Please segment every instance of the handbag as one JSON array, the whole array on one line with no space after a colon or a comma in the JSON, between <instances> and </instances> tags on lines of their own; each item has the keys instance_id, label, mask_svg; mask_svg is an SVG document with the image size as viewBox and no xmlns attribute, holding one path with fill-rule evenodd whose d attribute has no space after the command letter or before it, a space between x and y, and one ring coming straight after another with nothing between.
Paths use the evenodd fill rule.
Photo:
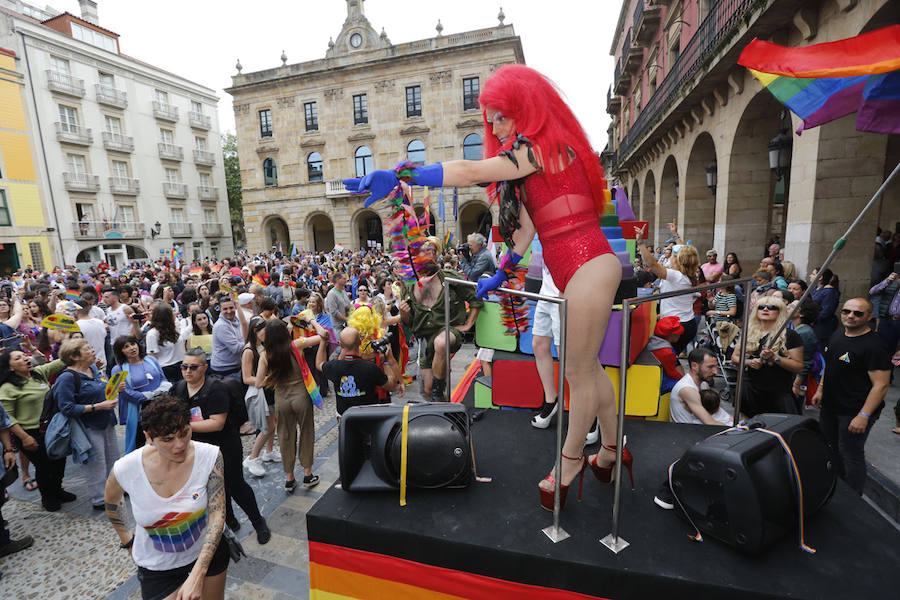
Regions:
<instances>
[{"instance_id":1,"label":"handbag","mask_svg":"<svg viewBox=\"0 0 900 600\"><path fill-rule=\"evenodd\" d=\"M228 526L225 526L222 535L222 539L225 543L232 562L239 562L242 556L247 556L242 546Z\"/></svg>"}]
</instances>

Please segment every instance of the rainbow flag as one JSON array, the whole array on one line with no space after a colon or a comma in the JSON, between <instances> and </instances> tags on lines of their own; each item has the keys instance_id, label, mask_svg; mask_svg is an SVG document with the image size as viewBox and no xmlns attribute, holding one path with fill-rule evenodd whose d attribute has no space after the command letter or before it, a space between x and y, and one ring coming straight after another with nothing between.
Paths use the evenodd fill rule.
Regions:
<instances>
[{"instance_id":1,"label":"rainbow flag","mask_svg":"<svg viewBox=\"0 0 900 600\"><path fill-rule=\"evenodd\" d=\"M189 270L189 274L192 275L200 275L202 272L202 268L198 266L191 266Z\"/></svg>"},{"instance_id":2,"label":"rainbow flag","mask_svg":"<svg viewBox=\"0 0 900 600\"><path fill-rule=\"evenodd\" d=\"M65 299L71 301L76 301L80 300L80 293L76 290L67 290L65 294Z\"/></svg>"},{"instance_id":3,"label":"rainbow flag","mask_svg":"<svg viewBox=\"0 0 900 600\"><path fill-rule=\"evenodd\" d=\"M160 520L145 528L155 550L166 553L183 552L205 537L205 530L207 523L207 514L205 508L192 513L168 513Z\"/></svg>"},{"instance_id":4,"label":"rainbow flag","mask_svg":"<svg viewBox=\"0 0 900 600\"><path fill-rule=\"evenodd\" d=\"M266 284L262 277L258 275L254 275L252 278L252 282L261 286L266 287Z\"/></svg>"},{"instance_id":5,"label":"rainbow flag","mask_svg":"<svg viewBox=\"0 0 900 600\"><path fill-rule=\"evenodd\" d=\"M884 133L900 133L900 25L892 26L839 41L794 48L784 47L757 39L750 43L741 54L737 63L748 68L759 81L783 104L804 121L797 133L853 113L857 113L857 130Z\"/></svg>"}]
</instances>

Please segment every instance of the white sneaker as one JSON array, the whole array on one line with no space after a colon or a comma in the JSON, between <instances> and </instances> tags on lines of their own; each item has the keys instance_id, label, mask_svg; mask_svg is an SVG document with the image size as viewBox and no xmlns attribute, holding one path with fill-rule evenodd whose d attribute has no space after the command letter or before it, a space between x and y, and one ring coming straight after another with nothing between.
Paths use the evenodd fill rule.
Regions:
<instances>
[{"instance_id":1,"label":"white sneaker","mask_svg":"<svg viewBox=\"0 0 900 600\"><path fill-rule=\"evenodd\" d=\"M261 477L266 474L266 470L260 457L253 459L246 457L243 462L243 466L253 475L257 477Z\"/></svg>"},{"instance_id":2,"label":"white sneaker","mask_svg":"<svg viewBox=\"0 0 900 600\"><path fill-rule=\"evenodd\" d=\"M262 452L261 457L263 462L282 462L282 455L278 449L273 449L273 452Z\"/></svg>"},{"instance_id":3,"label":"white sneaker","mask_svg":"<svg viewBox=\"0 0 900 600\"><path fill-rule=\"evenodd\" d=\"M592 425L591 429L586 436L585 445L591 445L596 443L599 439L599 433L598 422L596 418Z\"/></svg>"}]
</instances>

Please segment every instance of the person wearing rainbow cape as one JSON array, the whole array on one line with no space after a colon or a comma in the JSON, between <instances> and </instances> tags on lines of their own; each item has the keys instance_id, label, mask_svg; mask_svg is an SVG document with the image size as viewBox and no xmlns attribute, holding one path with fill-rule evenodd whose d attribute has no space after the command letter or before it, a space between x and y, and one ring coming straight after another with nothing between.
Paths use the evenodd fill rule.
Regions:
<instances>
[{"instance_id":1,"label":"person wearing rainbow cape","mask_svg":"<svg viewBox=\"0 0 900 600\"><path fill-rule=\"evenodd\" d=\"M523 65L504 65L487 80L479 98L485 129L482 161L458 160L428 165L402 163L393 170L377 170L363 177L343 180L348 191L370 194L366 206L392 193L401 181L429 187L489 185L489 193L500 202L500 232L509 249L493 277L478 280L478 298L506 283L537 233L542 241L544 259L568 306L568 321L579 324L566 336L567 378L571 392L571 411L561 467L561 506L565 501L569 485L589 465L602 482L613 481L616 448L617 420L613 385L597 359L621 276L621 266L603 234L599 220L607 186L599 160L585 132L553 83L541 73ZM595 417L599 418L603 448L588 459L583 452L584 440ZM552 510L555 480L552 472L539 485L542 507ZM631 453L623 448L623 464L630 469L633 461Z\"/></svg>"}]
</instances>

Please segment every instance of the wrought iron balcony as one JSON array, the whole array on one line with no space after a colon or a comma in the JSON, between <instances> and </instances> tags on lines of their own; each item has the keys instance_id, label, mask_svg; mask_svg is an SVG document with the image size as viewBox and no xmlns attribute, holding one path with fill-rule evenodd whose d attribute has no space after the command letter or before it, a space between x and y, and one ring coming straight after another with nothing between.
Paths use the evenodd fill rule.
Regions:
<instances>
[{"instance_id":1,"label":"wrought iron balcony","mask_svg":"<svg viewBox=\"0 0 900 600\"><path fill-rule=\"evenodd\" d=\"M623 47L623 51L624 59L622 71L623 75L628 75L636 73L643 60L643 51L641 47L632 43L631 32L630 30L626 38L626 46Z\"/></svg>"},{"instance_id":2,"label":"wrought iron balcony","mask_svg":"<svg viewBox=\"0 0 900 600\"><path fill-rule=\"evenodd\" d=\"M76 145L89 146L92 142L92 130L88 128L84 128L80 126L61 122L55 123L57 141Z\"/></svg>"},{"instance_id":3,"label":"wrought iron balcony","mask_svg":"<svg viewBox=\"0 0 900 600\"><path fill-rule=\"evenodd\" d=\"M136 239L141 239L146 237L144 222L119 222L111 223L107 222L85 221L73 223L74 235L76 239L119 239L123 238Z\"/></svg>"},{"instance_id":4,"label":"wrought iron balcony","mask_svg":"<svg viewBox=\"0 0 900 600\"><path fill-rule=\"evenodd\" d=\"M218 188L214 187L204 186L198 186L197 190L198 194L198 198L203 201L216 201L219 199L219 195Z\"/></svg>"},{"instance_id":5,"label":"wrought iron balcony","mask_svg":"<svg viewBox=\"0 0 900 600\"><path fill-rule=\"evenodd\" d=\"M99 84L95 84L95 89L96 99L98 103L123 109L127 107L127 93L110 86Z\"/></svg>"},{"instance_id":6,"label":"wrought iron balcony","mask_svg":"<svg viewBox=\"0 0 900 600\"><path fill-rule=\"evenodd\" d=\"M102 134L103 145L106 150L109 150L130 153L134 151L134 142L133 137L114 132L104 131Z\"/></svg>"},{"instance_id":7,"label":"wrought iron balcony","mask_svg":"<svg viewBox=\"0 0 900 600\"><path fill-rule=\"evenodd\" d=\"M172 122L178 122L178 108L172 105L157 101L153 101L153 113L156 118Z\"/></svg>"},{"instance_id":8,"label":"wrought iron balcony","mask_svg":"<svg viewBox=\"0 0 900 600\"><path fill-rule=\"evenodd\" d=\"M167 198L182 199L186 199L188 195L188 189L186 184L175 182L163 182L163 190L164 194Z\"/></svg>"},{"instance_id":9,"label":"wrought iron balcony","mask_svg":"<svg viewBox=\"0 0 900 600\"><path fill-rule=\"evenodd\" d=\"M63 172L63 179L65 190L97 193L100 189L99 176L85 173L77 173Z\"/></svg>"},{"instance_id":10,"label":"wrought iron balcony","mask_svg":"<svg viewBox=\"0 0 900 600\"><path fill-rule=\"evenodd\" d=\"M199 149L194 149L193 152L194 163L199 164L213 166L215 165L215 155L214 153Z\"/></svg>"},{"instance_id":11,"label":"wrought iron balcony","mask_svg":"<svg viewBox=\"0 0 900 600\"><path fill-rule=\"evenodd\" d=\"M610 88L607 94L607 105L606 109L608 114L613 115L617 115L621 109L622 101L621 97L618 95L613 95Z\"/></svg>"},{"instance_id":12,"label":"wrought iron balcony","mask_svg":"<svg viewBox=\"0 0 900 600\"><path fill-rule=\"evenodd\" d=\"M183 147L163 142L158 142L158 148L160 159L179 161L183 161Z\"/></svg>"},{"instance_id":13,"label":"wrought iron balcony","mask_svg":"<svg viewBox=\"0 0 900 600\"><path fill-rule=\"evenodd\" d=\"M211 117L195 111L189 111L189 123L192 128L206 130L211 129Z\"/></svg>"},{"instance_id":14,"label":"wrought iron balcony","mask_svg":"<svg viewBox=\"0 0 900 600\"><path fill-rule=\"evenodd\" d=\"M110 191L115 194L126 195L137 195L140 190L139 180L137 179L121 177L109 177L109 181Z\"/></svg>"},{"instance_id":15,"label":"wrought iron balcony","mask_svg":"<svg viewBox=\"0 0 900 600\"><path fill-rule=\"evenodd\" d=\"M68 74L61 73L51 70L46 70L46 74L48 82L48 88L52 91L80 98L85 96L84 80L75 78Z\"/></svg>"},{"instance_id":16,"label":"wrought iron balcony","mask_svg":"<svg viewBox=\"0 0 900 600\"><path fill-rule=\"evenodd\" d=\"M221 224L215 223L202 223L202 232L203 236L208 237L223 237L223 228Z\"/></svg>"},{"instance_id":17,"label":"wrought iron balcony","mask_svg":"<svg viewBox=\"0 0 900 600\"><path fill-rule=\"evenodd\" d=\"M175 238L178 237L192 237L192 223L173 223L169 222L169 229L171 237Z\"/></svg>"}]
</instances>

